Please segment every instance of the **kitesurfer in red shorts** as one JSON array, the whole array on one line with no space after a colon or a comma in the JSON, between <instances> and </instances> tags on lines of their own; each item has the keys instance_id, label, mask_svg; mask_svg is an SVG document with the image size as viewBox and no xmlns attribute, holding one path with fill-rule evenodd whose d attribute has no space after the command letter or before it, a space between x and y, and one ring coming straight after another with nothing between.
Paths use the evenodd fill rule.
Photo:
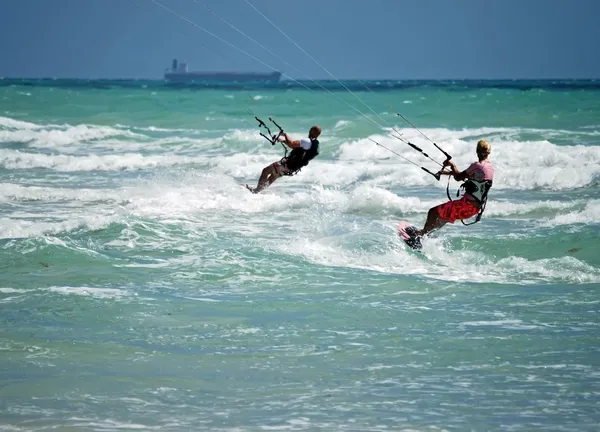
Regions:
<instances>
[{"instance_id":1,"label":"kitesurfer in red shorts","mask_svg":"<svg viewBox=\"0 0 600 432\"><path fill-rule=\"evenodd\" d=\"M466 180L463 186L465 189L465 193L460 199L444 203L430 209L423 229L413 233L417 237L421 237L434 230L441 228L447 223L453 223L457 220L465 220L477 215L481 211L487 197L487 193L492 184L494 173L494 169L488 158L491 152L491 146L486 139L481 139L477 144L476 152L479 160L470 165L465 171L460 172L452 160L446 160L443 167L450 167L450 170L446 171L442 170L439 174L444 175L452 175L455 180L460 181Z\"/></svg>"}]
</instances>

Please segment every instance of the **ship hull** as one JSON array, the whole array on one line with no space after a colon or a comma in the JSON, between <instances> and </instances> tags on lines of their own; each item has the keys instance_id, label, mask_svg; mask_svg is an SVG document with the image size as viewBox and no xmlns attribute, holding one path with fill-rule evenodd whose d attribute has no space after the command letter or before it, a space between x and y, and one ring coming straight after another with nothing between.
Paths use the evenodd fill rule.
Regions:
<instances>
[{"instance_id":1,"label":"ship hull","mask_svg":"<svg viewBox=\"0 0 600 432\"><path fill-rule=\"evenodd\" d=\"M237 82L241 83L258 82L278 82L280 79L282 74L279 72L267 73L231 73L225 72L221 73L187 72L180 73L174 72L168 72L164 74L164 79L169 82L178 83L233 83Z\"/></svg>"}]
</instances>

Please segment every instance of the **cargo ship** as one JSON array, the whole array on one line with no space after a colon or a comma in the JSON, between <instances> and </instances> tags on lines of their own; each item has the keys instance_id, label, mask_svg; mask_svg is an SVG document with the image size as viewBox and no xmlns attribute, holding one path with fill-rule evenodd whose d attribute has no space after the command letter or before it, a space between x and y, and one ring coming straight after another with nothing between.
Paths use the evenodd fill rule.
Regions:
<instances>
[{"instance_id":1,"label":"cargo ship","mask_svg":"<svg viewBox=\"0 0 600 432\"><path fill-rule=\"evenodd\" d=\"M165 69L164 78L167 82L176 83L233 83L238 82L242 83L257 82L278 82L282 74L279 72L265 73L251 72L247 73L227 72L203 72L189 71L186 62L179 62L174 58L171 69Z\"/></svg>"}]
</instances>

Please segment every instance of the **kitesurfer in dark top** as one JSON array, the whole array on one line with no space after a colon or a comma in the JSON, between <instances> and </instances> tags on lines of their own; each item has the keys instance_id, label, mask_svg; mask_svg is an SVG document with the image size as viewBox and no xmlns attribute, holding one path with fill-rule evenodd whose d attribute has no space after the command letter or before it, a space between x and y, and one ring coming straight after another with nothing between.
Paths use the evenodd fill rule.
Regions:
<instances>
[{"instance_id":1,"label":"kitesurfer in dark top","mask_svg":"<svg viewBox=\"0 0 600 432\"><path fill-rule=\"evenodd\" d=\"M321 135L321 127L314 125L309 131L308 138L302 138L299 140L292 140L287 133L283 133L278 139L293 150L285 157L264 168L258 181L256 188L252 188L246 185L249 190L256 194L272 184L274 181L283 176L290 176L296 174L314 158L319 154L319 142L317 138Z\"/></svg>"}]
</instances>

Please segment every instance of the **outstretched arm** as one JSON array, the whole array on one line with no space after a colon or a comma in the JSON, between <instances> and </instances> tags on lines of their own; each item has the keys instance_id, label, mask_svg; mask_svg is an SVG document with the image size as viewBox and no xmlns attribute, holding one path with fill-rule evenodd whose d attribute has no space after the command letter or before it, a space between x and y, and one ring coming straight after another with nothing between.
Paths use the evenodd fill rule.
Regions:
<instances>
[{"instance_id":1,"label":"outstretched arm","mask_svg":"<svg viewBox=\"0 0 600 432\"><path fill-rule=\"evenodd\" d=\"M446 171L443 170L439 172L442 175L451 175L456 181L460 181L468 179L468 175L466 170L461 172L458 169L454 163L454 162L448 160L444 162L444 166L446 166L450 167L450 170Z\"/></svg>"},{"instance_id":2,"label":"outstretched arm","mask_svg":"<svg viewBox=\"0 0 600 432\"><path fill-rule=\"evenodd\" d=\"M301 147L301 143L300 140L291 140L291 139L287 133L283 133L283 135L278 139L282 142L285 143L288 147L292 148L292 149Z\"/></svg>"}]
</instances>

